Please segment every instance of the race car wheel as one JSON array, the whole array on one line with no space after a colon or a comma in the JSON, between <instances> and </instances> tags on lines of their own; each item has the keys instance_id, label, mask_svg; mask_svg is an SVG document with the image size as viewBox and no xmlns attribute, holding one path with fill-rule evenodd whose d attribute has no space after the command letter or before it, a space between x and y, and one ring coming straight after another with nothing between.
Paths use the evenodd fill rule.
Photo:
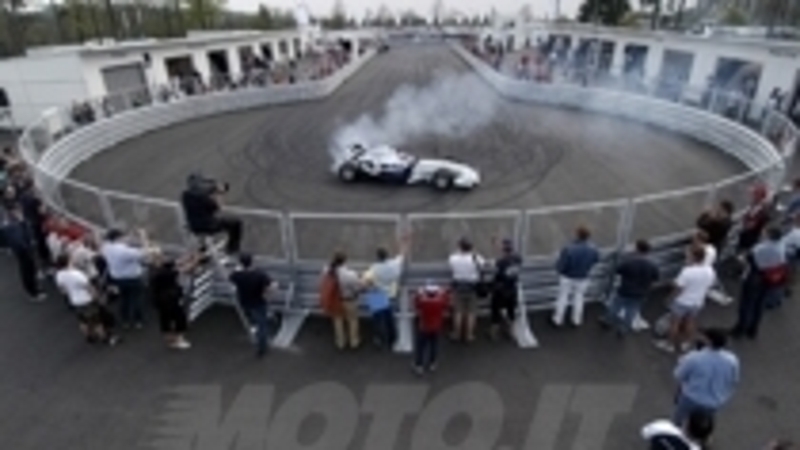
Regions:
<instances>
[{"instance_id":1,"label":"race car wheel","mask_svg":"<svg viewBox=\"0 0 800 450\"><path fill-rule=\"evenodd\" d=\"M431 183L433 187L439 190L447 190L451 188L453 183L453 178L451 174L445 171L437 171L431 179Z\"/></svg>"},{"instance_id":2,"label":"race car wheel","mask_svg":"<svg viewBox=\"0 0 800 450\"><path fill-rule=\"evenodd\" d=\"M344 164L339 168L338 175L340 179L345 182L354 182L357 177L357 169L354 165L350 164Z\"/></svg>"}]
</instances>

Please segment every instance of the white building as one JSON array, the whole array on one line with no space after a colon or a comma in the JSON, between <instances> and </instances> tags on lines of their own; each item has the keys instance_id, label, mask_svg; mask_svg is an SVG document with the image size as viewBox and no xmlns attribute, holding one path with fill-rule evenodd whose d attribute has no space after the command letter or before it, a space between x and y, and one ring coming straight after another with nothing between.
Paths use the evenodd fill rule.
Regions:
<instances>
[{"instance_id":1,"label":"white building","mask_svg":"<svg viewBox=\"0 0 800 450\"><path fill-rule=\"evenodd\" d=\"M481 37L503 43L508 51L518 50L541 41L553 41L570 55L578 48L594 42L599 44L607 62L604 69L612 75L623 75L635 69L643 78L652 80L670 78L692 86L705 87L710 81L720 88L737 89L732 85L746 79L747 83L753 83L751 96L757 101L766 102L774 88L778 88L789 95L791 105L798 104L800 77L800 43L753 38L722 36L705 37L693 35L619 28L607 28L578 24L535 23L504 30L500 29L486 30Z\"/></svg>"},{"instance_id":2,"label":"white building","mask_svg":"<svg viewBox=\"0 0 800 450\"><path fill-rule=\"evenodd\" d=\"M68 105L76 101L101 97L111 93L131 91L148 86L169 84L171 77L196 73L206 81L213 75L225 74L235 79L241 74L243 62L253 56L269 61L281 62L299 57L313 42L319 31L302 29L274 32L238 31L190 33L186 38L162 40L148 40L103 44L93 43L80 46L48 47L28 50L27 56L0 60L0 98L8 100L15 125L19 127L29 124L50 108ZM337 33L324 39L340 39L344 34ZM0 129L11 122L0 117Z\"/></svg>"}]
</instances>

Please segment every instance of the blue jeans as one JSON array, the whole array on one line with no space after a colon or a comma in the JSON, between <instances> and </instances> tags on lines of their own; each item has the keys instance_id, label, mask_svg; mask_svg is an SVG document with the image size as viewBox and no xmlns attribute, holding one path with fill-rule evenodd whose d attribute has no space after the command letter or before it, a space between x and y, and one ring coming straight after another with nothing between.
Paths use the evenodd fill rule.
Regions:
<instances>
[{"instance_id":1,"label":"blue jeans","mask_svg":"<svg viewBox=\"0 0 800 450\"><path fill-rule=\"evenodd\" d=\"M624 297L616 294L613 298L607 309L606 320L609 324L615 327L618 331L626 333L631 331L633 322L640 312L640 307L642 302L640 298Z\"/></svg>"},{"instance_id":2,"label":"blue jeans","mask_svg":"<svg viewBox=\"0 0 800 450\"><path fill-rule=\"evenodd\" d=\"M691 414L697 411L705 412L713 416L716 411L714 408L702 405L692 400L679 392L672 419L673 422L677 427L682 428Z\"/></svg>"},{"instance_id":3,"label":"blue jeans","mask_svg":"<svg viewBox=\"0 0 800 450\"><path fill-rule=\"evenodd\" d=\"M138 324L143 322L143 298L145 291L144 283L140 278L133 279L118 279L113 281L119 292L119 310L120 320L123 325L130 325L134 323Z\"/></svg>"},{"instance_id":4,"label":"blue jeans","mask_svg":"<svg viewBox=\"0 0 800 450\"><path fill-rule=\"evenodd\" d=\"M267 308L266 304L261 305L245 307L244 311L249 321L256 329L256 338L257 354L260 356L265 354L267 350L268 331Z\"/></svg>"},{"instance_id":5,"label":"blue jeans","mask_svg":"<svg viewBox=\"0 0 800 450\"><path fill-rule=\"evenodd\" d=\"M429 369L436 364L438 356L438 347L439 333L435 332L426 332L418 331L416 336L415 355L415 366L419 368Z\"/></svg>"},{"instance_id":6,"label":"blue jeans","mask_svg":"<svg viewBox=\"0 0 800 450\"><path fill-rule=\"evenodd\" d=\"M393 312L391 308L386 308L372 313L372 324L373 334L377 342L381 345L392 346L396 338L396 333L395 329L394 316Z\"/></svg>"}]
</instances>

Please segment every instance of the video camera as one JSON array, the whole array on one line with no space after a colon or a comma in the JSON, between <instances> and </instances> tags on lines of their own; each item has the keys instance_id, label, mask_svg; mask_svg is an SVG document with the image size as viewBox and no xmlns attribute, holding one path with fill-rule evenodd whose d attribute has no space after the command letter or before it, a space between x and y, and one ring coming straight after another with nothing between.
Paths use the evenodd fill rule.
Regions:
<instances>
[{"instance_id":1,"label":"video camera","mask_svg":"<svg viewBox=\"0 0 800 450\"><path fill-rule=\"evenodd\" d=\"M187 190L192 193L206 196L226 194L230 189L228 182L220 182L211 178L209 178L197 173L192 173L187 180Z\"/></svg>"}]
</instances>

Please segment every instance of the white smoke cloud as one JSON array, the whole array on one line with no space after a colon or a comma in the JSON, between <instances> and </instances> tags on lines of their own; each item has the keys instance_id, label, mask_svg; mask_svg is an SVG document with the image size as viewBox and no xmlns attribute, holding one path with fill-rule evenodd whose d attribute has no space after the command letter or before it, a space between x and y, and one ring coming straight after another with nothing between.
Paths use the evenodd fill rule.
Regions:
<instances>
[{"instance_id":1,"label":"white smoke cloud","mask_svg":"<svg viewBox=\"0 0 800 450\"><path fill-rule=\"evenodd\" d=\"M487 125L494 119L498 99L475 73L456 74L451 72L441 72L435 75L432 83L421 87L406 85L399 87L387 101L380 116L364 115L339 129L334 135L331 151L334 158L343 150L357 143L367 146L385 145L400 146L415 138L432 135L440 137L462 138Z\"/></svg>"}]
</instances>

